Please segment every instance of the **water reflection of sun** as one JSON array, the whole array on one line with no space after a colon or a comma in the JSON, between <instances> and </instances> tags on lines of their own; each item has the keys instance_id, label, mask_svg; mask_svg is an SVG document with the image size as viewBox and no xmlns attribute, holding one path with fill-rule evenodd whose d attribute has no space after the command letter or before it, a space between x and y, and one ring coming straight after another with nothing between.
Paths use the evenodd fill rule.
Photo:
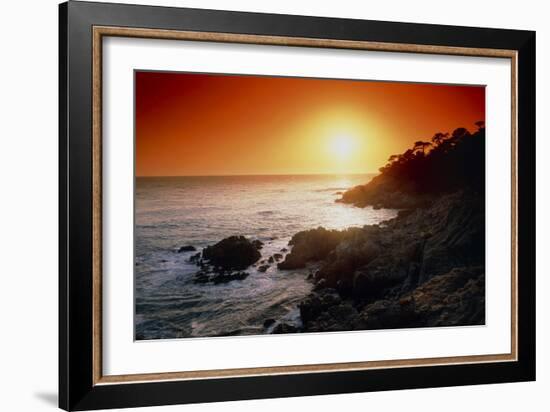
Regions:
<instances>
[{"instance_id":1,"label":"water reflection of sun","mask_svg":"<svg viewBox=\"0 0 550 412\"><path fill-rule=\"evenodd\" d=\"M333 209L331 218L333 227L337 229L344 229L354 225L357 221L357 211L347 205L337 205L339 206Z\"/></svg>"},{"instance_id":2,"label":"water reflection of sun","mask_svg":"<svg viewBox=\"0 0 550 412\"><path fill-rule=\"evenodd\" d=\"M342 176L338 178L340 179L337 184L338 188L343 191L347 190L351 188L352 184L351 180L347 177L346 176Z\"/></svg>"},{"instance_id":3,"label":"water reflection of sun","mask_svg":"<svg viewBox=\"0 0 550 412\"><path fill-rule=\"evenodd\" d=\"M353 181L347 176L342 175L338 177L338 179L335 183L335 187L334 200L331 199L331 207L326 209L326 216L325 218L328 222L328 224L331 228L341 230L353 226L357 226L358 216L366 216L365 210L363 209L340 203L335 202L336 198L340 198L343 193L354 185ZM366 218L365 223L366 225L368 223Z\"/></svg>"}]
</instances>

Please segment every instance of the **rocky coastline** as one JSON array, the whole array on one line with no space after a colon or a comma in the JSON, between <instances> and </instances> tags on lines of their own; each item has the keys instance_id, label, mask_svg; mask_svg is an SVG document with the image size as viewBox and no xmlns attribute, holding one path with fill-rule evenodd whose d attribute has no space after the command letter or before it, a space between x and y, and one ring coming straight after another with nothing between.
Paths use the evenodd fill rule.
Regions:
<instances>
[{"instance_id":1,"label":"rocky coastline","mask_svg":"<svg viewBox=\"0 0 550 412\"><path fill-rule=\"evenodd\" d=\"M444 196L429 207L403 211L395 218L382 224L350 229L343 231L330 231L320 228L298 233L291 241L292 251L278 267L285 268L289 261L294 268L320 261L320 267L313 276L314 290L299 306L304 332L335 331L484 324L485 320L484 255L484 213L474 193L459 192Z\"/></svg>"},{"instance_id":2,"label":"rocky coastline","mask_svg":"<svg viewBox=\"0 0 550 412\"><path fill-rule=\"evenodd\" d=\"M467 325L485 324L485 162L485 124L481 121L476 123L477 129L473 134L464 128L455 129L452 133L435 133L430 142L418 141L401 155L392 155L376 177L366 184L354 187L343 193L337 201L358 207L391 208L400 210L397 217L381 224L339 231L329 231L322 228L297 233L291 240L292 251L278 266L282 270L302 267L314 261L321 265L312 277L315 286L311 294L299 304L303 332L335 331Z\"/></svg>"},{"instance_id":3,"label":"rocky coastline","mask_svg":"<svg viewBox=\"0 0 550 412\"><path fill-rule=\"evenodd\" d=\"M388 164L380 169L381 173L368 183L345 191L337 201L359 207L388 208L400 210L396 218L377 224L337 231L321 227L296 233L281 252L263 259L259 251L263 246L261 242L240 236L232 236L204 249L189 259L201 268L195 276L195 283L222 283L245 279L250 274L243 271L254 265L260 273L275 265L282 272L310 268L309 280L314 284L313 291L298 304L302 326L292 325L272 319L265 319L264 328L269 333L318 332L485 324L485 265L484 141L485 133L483 122L478 122L478 131L472 134L462 127L451 134L436 133L431 143L416 142L414 147L401 155L390 157ZM427 146L433 147L429 153L425 152Z\"/></svg>"},{"instance_id":4,"label":"rocky coastline","mask_svg":"<svg viewBox=\"0 0 550 412\"><path fill-rule=\"evenodd\" d=\"M239 236L228 237L189 258L201 269L195 274L194 283L215 285L245 279L250 275L245 269L255 266L261 272L274 265L282 271L310 268L309 280L314 284L313 290L298 306L302 323L301 327L266 318L265 327L269 333L292 333L467 325L479 325L485 323L484 220L484 209L478 195L469 191L460 191L442 196L427 207L401 210L396 218L379 224L337 231L320 227L294 234L284 252L262 259L260 253L261 243Z\"/></svg>"}]
</instances>

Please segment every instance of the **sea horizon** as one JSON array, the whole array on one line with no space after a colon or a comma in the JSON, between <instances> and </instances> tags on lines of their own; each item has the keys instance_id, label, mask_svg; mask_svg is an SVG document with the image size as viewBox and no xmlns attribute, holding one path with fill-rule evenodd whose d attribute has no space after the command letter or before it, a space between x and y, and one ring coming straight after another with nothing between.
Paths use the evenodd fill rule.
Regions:
<instances>
[{"instance_id":1,"label":"sea horizon","mask_svg":"<svg viewBox=\"0 0 550 412\"><path fill-rule=\"evenodd\" d=\"M229 174L200 174L178 175L135 175L136 178L166 178L189 177L244 177L249 176L253 177L276 176L348 176L358 176L378 174L378 171L373 171L371 172L339 172L301 173L257 173Z\"/></svg>"}]
</instances>

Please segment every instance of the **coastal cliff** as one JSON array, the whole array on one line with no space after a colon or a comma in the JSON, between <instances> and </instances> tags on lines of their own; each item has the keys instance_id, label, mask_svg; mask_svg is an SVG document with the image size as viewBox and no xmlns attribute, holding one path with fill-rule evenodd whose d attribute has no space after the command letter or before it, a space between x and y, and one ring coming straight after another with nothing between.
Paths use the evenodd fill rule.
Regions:
<instances>
[{"instance_id":1,"label":"coastal cliff","mask_svg":"<svg viewBox=\"0 0 550 412\"><path fill-rule=\"evenodd\" d=\"M354 187L344 193L338 202L352 204L358 207L372 206L378 208L408 209L427 206L436 198L442 194L465 189L469 189L475 192L483 193L485 184L485 127L483 122L476 122L477 130L471 134L466 128L457 128L451 133L437 133L428 141L418 141L403 153L390 156L386 165L379 169L380 173L366 184Z\"/></svg>"},{"instance_id":2,"label":"coastal cliff","mask_svg":"<svg viewBox=\"0 0 550 412\"><path fill-rule=\"evenodd\" d=\"M285 268L290 261L294 268L318 261L321 265L313 276L314 290L299 306L304 331L323 331L483 324L485 319L484 266L484 210L473 193L459 192L444 196L431 206L403 212L382 226L376 225L339 231L330 231L320 228L298 233L292 238L293 250L278 267ZM311 249L319 252L312 255Z\"/></svg>"},{"instance_id":3,"label":"coastal cliff","mask_svg":"<svg viewBox=\"0 0 550 412\"><path fill-rule=\"evenodd\" d=\"M394 155L371 181L343 192L337 202L360 208L389 209L398 210L396 217L378 224L339 230L330 230L320 227L295 233L287 244L274 250L269 239L265 243L240 236L230 236L190 256L189 261L200 268L193 278L194 284L209 287L228 283L236 285L261 275L304 276L309 271L307 292L292 302L294 312L298 304L299 319L278 316L267 310L265 318L258 317L263 333L288 333L469 325L485 324L485 127L480 121L475 133L460 127L451 133L438 133L428 142L419 141L401 155ZM194 247L187 245L177 249L179 253L196 252ZM269 255L259 251L271 248ZM244 333L240 328L230 334Z\"/></svg>"},{"instance_id":4,"label":"coastal cliff","mask_svg":"<svg viewBox=\"0 0 550 412\"><path fill-rule=\"evenodd\" d=\"M367 184L350 189L338 201L359 207L392 208L401 209L397 217L382 224L338 231L319 228L297 233L290 241L291 251L278 266L280 270L300 268L316 262L318 268L312 276L315 288L299 305L303 326L301 331L308 332L485 324L485 235L484 158L485 130L479 122L477 131L471 135L466 129L457 129L451 134L436 134L432 143L417 142L414 148L398 156L392 156L379 175ZM426 153L427 145L433 148Z\"/></svg>"}]
</instances>

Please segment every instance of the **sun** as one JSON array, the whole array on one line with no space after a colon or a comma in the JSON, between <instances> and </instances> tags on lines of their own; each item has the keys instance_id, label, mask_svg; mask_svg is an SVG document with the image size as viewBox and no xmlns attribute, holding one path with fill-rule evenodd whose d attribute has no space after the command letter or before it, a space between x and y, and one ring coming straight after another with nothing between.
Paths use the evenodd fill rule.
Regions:
<instances>
[{"instance_id":1,"label":"sun","mask_svg":"<svg viewBox=\"0 0 550 412\"><path fill-rule=\"evenodd\" d=\"M356 147L356 142L353 136L346 134L337 134L330 139L329 149L331 153L339 158L344 159L348 159L353 153Z\"/></svg>"}]
</instances>

